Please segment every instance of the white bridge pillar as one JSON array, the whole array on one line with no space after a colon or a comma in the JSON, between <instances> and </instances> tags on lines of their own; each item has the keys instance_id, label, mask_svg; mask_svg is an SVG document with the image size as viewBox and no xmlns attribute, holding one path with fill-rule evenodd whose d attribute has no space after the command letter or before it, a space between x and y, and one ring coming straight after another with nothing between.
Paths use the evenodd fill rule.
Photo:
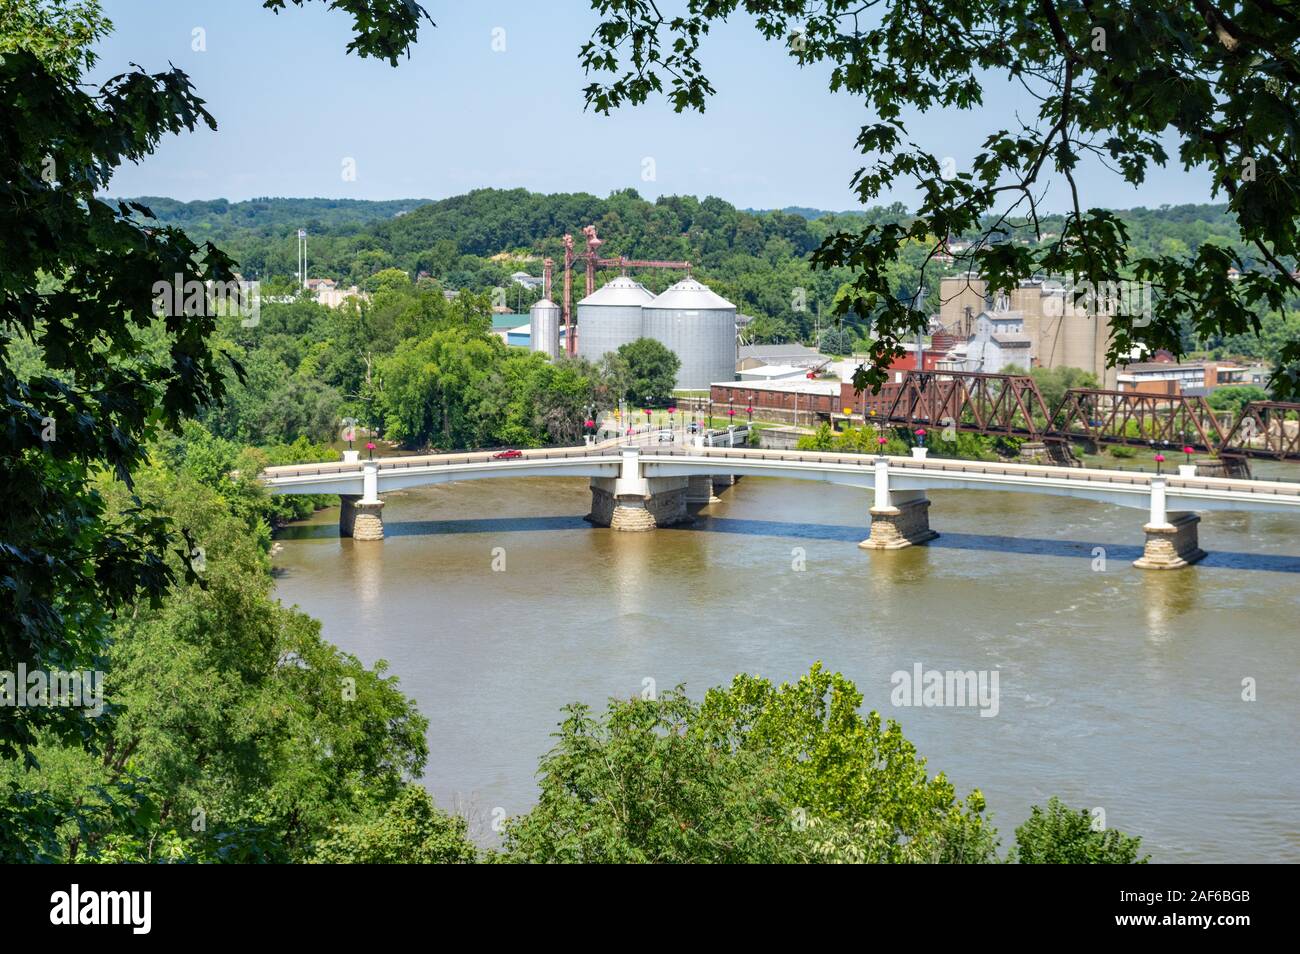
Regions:
<instances>
[{"instance_id":1,"label":"white bridge pillar","mask_svg":"<svg viewBox=\"0 0 1300 954\"><path fill-rule=\"evenodd\" d=\"M1161 474L1151 478L1149 522L1143 526L1146 537L1143 554L1133 565L1138 568L1164 570L1184 568L1204 558L1207 554L1199 548L1198 537L1199 515L1189 512L1167 513L1167 478Z\"/></svg>"},{"instance_id":2,"label":"white bridge pillar","mask_svg":"<svg viewBox=\"0 0 1300 954\"><path fill-rule=\"evenodd\" d=\"M618 478L591 477L592 507L587 519L594 525L621 531L642 531L692 521L687 511L689 477L645 478L643 474L639 447L621 447Z\"/></svg>"},{"instance_id":3,"label":"white bridge pillar","mask_svg":"<svg viewBox=\"0 0 1300 954\"><path fill-rule=\"evenodd\" d=\"M921 490L891 491L889 484L889 464L887 458L880 456L874 463L874 505L870 508L871 528L869 537L858 545L865 549L894 550L924 543L939 536L929 528L928 513L930 502Z\"/></svg>"},{"instance_id":4,"label":"white bridge pillar","mask_svg":"<svg viewBox=\"0 0 1300 954\"><path fill-rule=\"evenodd\" d=\"M341 495L340 526L340 536L360 541L381 541L384 537L382 517L383 502L378 495L378 462L368 460L362 463L363 475L363 495L359 498L354 495Z\"/></svg>"}]
</instances>

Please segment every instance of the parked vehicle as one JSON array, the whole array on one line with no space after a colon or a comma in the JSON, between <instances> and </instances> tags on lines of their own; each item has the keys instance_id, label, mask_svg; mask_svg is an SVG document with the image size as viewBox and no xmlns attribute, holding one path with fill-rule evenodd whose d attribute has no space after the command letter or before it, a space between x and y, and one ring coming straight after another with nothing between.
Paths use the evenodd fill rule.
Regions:
<instances>
[{"instance_id":1,"label":"parked vehicle","mask_svg":"<svg viewBox=\"0 0 1300 954\"><path fill-rule=\"evenodd\" d=\"M514 449L507 449L493 455L493 459L502 460L518 459L523 456L522 450Z\"/></svg>"}]
</instances>

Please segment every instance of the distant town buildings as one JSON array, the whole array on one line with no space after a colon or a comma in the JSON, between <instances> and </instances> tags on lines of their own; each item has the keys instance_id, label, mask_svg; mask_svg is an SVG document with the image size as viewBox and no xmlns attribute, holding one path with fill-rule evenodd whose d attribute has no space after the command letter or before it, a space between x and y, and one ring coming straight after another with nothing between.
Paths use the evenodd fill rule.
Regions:
<instances>
[{"instance_id":1,"label":"distant town buildings","mask_svg":"<svg viewBox=\"0 0 1300 954\"><path fill-rule=\"evenodd\" d=\"M345 289L339 288L337 283L333 279L323 278L306 280L306 288L310 295L317 303L330 308L338 308L342 303L350 298L369 299L368 293L360 291L357 285L353 285Z\"/></svg>"},{"instance_id":2,"label":"distant town buildings","mask_svg":"<svg viewBox=\"0 0 1300 954\"><path fill-rule=\"evenodd\" d=\"M1160 352L1153 361L1126 364L1117 374L1119 391L1166 395L1206 396L1221 387L1244 386L1266 386L1271 370L1261 365L1244 366L1228 361L1204 361L1176 362L1168 352Z\"/></svg>"}]
</instances>

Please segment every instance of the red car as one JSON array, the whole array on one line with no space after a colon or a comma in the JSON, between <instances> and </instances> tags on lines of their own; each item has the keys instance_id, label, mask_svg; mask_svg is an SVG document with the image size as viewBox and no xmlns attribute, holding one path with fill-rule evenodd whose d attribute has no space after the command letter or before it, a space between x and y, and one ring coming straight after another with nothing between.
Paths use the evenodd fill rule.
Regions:
<instances>
[{"instance_id":1,"label":"red car","mask_svg":"<svg viewBox=\"0 0 1300 954\"><path fill-rule=\"evenodd\" d=\"M502 460L507 460L521 458L523 455L522 451L515 449L507 449L493 455L493 459Z\"/></svg>"}]
</instances>

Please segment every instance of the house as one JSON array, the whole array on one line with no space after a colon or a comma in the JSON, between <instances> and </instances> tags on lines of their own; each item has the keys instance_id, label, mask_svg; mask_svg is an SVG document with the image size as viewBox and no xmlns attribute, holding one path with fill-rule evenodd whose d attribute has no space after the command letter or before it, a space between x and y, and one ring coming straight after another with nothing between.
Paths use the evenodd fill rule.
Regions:
<instances>
[{"instance_id":1,"label":"house","mask_svg":"<svg viewBox=\"0 0 1300 954\"><path fill-rule=\"evenodd\" d=\"M543 286L543 278L539 276L533 276L523 271L519 271L512 274L511 278L514 283L520 285L529 290L538 289Z\"/></svg>"}]
</instances>

